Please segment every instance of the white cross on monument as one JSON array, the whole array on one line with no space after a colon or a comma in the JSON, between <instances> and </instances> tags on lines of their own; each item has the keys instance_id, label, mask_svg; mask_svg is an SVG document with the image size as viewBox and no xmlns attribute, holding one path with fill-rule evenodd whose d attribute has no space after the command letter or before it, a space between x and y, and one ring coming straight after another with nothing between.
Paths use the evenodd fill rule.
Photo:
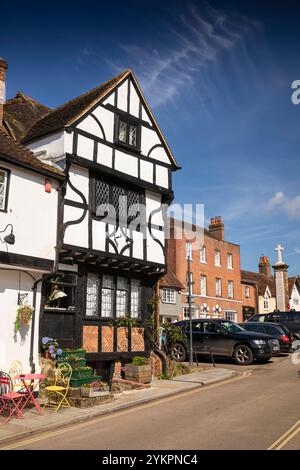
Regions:
<instances>
[{"instance_id":1,"label":"white cross on monument","mask_svg":"<svg viewBox=\"0 0 300 470\"><path fill-rule=\"evenodd\" d=\"M282 264L283 262L282 256L282 252L284 249L282 245L280 244L278 244L275 249L276 252L277 250L277 253L278 259L276 264Z\"/></svg>"}]
</instances>

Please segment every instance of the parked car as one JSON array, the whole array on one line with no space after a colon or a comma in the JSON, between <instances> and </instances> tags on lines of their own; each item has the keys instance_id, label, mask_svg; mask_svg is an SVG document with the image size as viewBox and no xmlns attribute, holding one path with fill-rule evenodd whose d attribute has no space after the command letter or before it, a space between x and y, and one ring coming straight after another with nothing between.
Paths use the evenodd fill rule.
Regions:
<instances>
[{"instance_id":1,"label":"parked car","mask_svg":"<svg viewBox=\"0 0 300 470\"><path fill-rule=\"evenodd\" d=\"M300 339L300 311L294 311L292 312L276 312L265 314L256 314L249 318L246 322L274 322L279 323L284 326L289 330L293 337L293 339Z\"/></svg>"},{"instance_id":2,"label":"parked car","mask_svg":"<svg viewBox=\"0 0 300 470\"><path fill-rule=\"evenodd\" d=\"M269 335L247 331L233 321L208 319L202 319L198 320L192 320L192 340L195 353L218 356L233 358L238 365L247 365L252 364L255 359L261 362L267 362L272 356L280 353L280 348L278 340ZM189 353L189 345L190 323L188 319L174 324L182 329L186 336L185 341L174 343L170 348L173 359L182 362L187 360Z\"/></svg>"},{"instance_id":3,"label":"parked car","mask_svg":"<svg viewBox=\"0 0 300 470\"><path fill-rule=\"evenodd\" d=\"M293 342L291 333L287 329L287 328L282 325L278 323L260 322L247 322L239 325L247 331L259 332L270 335L278 340L280 345L280 351L288 353L291 349L292 343Z\"/></svg>"}]
</instances>

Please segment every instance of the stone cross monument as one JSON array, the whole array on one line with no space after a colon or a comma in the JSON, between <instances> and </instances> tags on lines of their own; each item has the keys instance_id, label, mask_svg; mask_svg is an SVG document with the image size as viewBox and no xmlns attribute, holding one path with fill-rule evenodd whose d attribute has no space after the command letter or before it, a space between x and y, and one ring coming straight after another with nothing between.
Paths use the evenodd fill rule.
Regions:
<instances>
[{"instance_id":1,"label":"stone cross monument","mask_svg":"<svg viewBox=\"0 0 300 470\"><path fill-rule=\"evenodd\" d=\"M281 311L287 311L288 309L289 298L288 285L288 274L287 270L289 266L283 261L282 252L284 249L282 245L278 244L275 249L277 253L277 261L273 267L275 275L276 299L276 308Z\"/></svg>"}]
</instances>

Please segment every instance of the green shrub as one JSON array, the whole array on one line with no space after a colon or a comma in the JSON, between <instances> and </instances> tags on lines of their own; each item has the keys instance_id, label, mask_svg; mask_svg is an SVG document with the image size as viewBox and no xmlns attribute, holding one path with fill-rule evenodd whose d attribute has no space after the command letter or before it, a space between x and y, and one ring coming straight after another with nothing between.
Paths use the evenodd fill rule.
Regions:
<instances>
[{"instance_id":1,"label":"green shrub","mask_svg":"<svg viewBox=\"0 0 300 470\"><path fill-rule=\"evenodd\" d=\"M145 357L144 357L137 356L133 358L131 364L136 366L140 366L147 365L149 363L147 358Z\"/></svg>"}]
</instances>

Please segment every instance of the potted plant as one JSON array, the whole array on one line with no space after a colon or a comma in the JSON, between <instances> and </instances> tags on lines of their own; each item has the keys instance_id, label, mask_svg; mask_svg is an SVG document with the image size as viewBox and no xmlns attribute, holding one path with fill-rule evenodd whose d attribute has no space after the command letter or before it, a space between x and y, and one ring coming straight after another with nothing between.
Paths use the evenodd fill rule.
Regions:
<instances>
[{"instance_id":1,"label":"potted plant","mask_svg":"<svg viewBox=\"0 0 300 470\"><path fill-rule=\"evenodd\" d=\"M92 377L93 373L93 368L89 366L73 366L72 369L72 379L83 379L87 378Z\"/></svg>"},{"instance_id":2,"label":"potted plant","mask_svg":"<svg viewBox=\"0 0 300 470\"><path fill-rule=\"evenodd\" d=\"M15 322L15 330L16 332L20 332L22 328L29 325L34 309L27 304L23 305L20 305L17 310L17 314Z\"/></svg>"},{"instance_id":3,"label":"potted plant","mask_svg":"<svg viewBox=\"0 0 300 470\"><path fill-rule=\"evenodd\" d=\"M81 387L81 396L84 397L92 398L97 397L104 395L106 395L110 392L108 383L103 381L94 381L94 382L83 384Z\"/></svg>"},{"instance_id":4,"label":"potted plant","mask_svg":"<svg viewBox=\"0 0 300 470\"><path fill-rule=\"evenodd\" d=\"M152 376L152 370L150 362L146 357L135 356L130 364L126 364L125 369L125 379L137 382L144 383L150 383Z\"/></svg>"},{"instance_id":5,"label":"potted plant","mask_svg":"<svg viewBox=\"0 0 300 470\"><path fill-rule=\"evenodd\" d=\"M43 337L41 341L41 346L43 351L44 351L46 359L53 359L51 360L59 359L62 354L62 350L59 346L58 342L55 339L47 337Z\"/></svg>"}]
</instances>

